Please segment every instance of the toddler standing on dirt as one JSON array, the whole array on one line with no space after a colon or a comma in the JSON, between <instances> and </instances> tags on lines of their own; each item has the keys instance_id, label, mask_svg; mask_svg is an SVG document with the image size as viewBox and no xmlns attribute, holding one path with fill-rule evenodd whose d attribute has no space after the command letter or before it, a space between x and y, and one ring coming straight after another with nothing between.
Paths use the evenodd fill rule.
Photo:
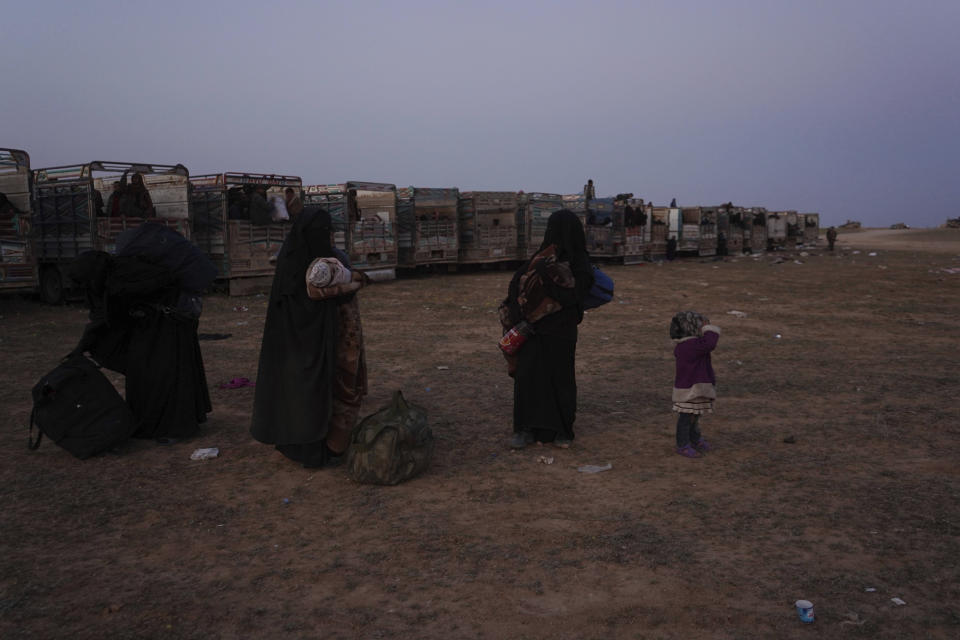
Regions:
<instances>
[{"instance_id":1,"label":"toddler standing on dirt","mask_svg":"<svg viewBox=\"0 0 960 640\"><path fill-rule=\"evenodd\" d=\"M676 343L674 350L676 362L676 376L672 394L673 411L678 413L676 432L677 453L689 458L697 458L712 448L703 438L698 424L700 415L712 412L716 396L714 372L712 368L710 352L717 346L720 333L720 328L710 324L707 318L693 310L676 313L670 323L670 336Z\"/></svg>"}]
</instances>

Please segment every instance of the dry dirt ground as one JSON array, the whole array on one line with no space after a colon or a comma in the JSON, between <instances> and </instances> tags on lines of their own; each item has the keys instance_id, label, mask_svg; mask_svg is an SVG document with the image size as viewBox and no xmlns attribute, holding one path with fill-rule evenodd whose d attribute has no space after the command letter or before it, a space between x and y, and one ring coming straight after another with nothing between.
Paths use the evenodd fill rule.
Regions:
<instances>
[{"instance_id":1,"label":"dry dirt ground","mask_svg":"<svg viewBox=\"0 0 960 640\"><path fill-rule=\"evenodd\" d=\"M169 447L133 440L116 451L81 462L47 441L37 453L26 450L30 387L77 341L86 317L81 306L49 307L15 296L0 299L2 433L0 446L0 637L7 638L960 638L960 500L957 318L960 314L960 275L941 270L960 266L960 231L843 233L834 256L821 249L720 261L689 259L666 264L609 268L618 285L616 301L587 315L581 327L577 358L579 402L575 444L568 451L542 446L510 452L512 387L495 344L499 336L496 308L507 287L508 271L490 271L410 278L375 285L360 294L372 387L363 414L384 405L395 388L426 409L439 446L427 474L394 488L353 484L343 469L306 471L247 435L253 389L217 390L216 383L238 376L255 377L266 298L210 297L200 331L233 334L228 340L202 342L215 409L201 437ZM703 311L725 330L713 359L721 393L716 412L702 421L716 452L694 462L673 454L671 316L687 307ZM800 597L814 602L817 621L803 626L792 605ZM216 460L190 461L195 447L220 447ZM576 471L579 465L609 463L613 469L593 476Z\"/></svg>"}]
</instances>

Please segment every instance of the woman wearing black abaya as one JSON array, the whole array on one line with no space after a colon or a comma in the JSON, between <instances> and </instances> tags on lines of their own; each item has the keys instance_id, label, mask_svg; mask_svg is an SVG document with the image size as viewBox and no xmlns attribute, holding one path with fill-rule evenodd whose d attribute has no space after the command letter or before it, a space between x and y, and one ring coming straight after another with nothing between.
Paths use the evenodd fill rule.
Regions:
<instances>
[{"instance_id":1,"label":"woman wearing black abaya","mask_svg":"<svg viewBox=\"0 0 960 640\"><path fill-rule=\"evenodd\" d=\"M114 256L101 252L86 252L74 263L73 278L85 286L91 309L90 320L78 349L89 352L102 366L125 375L125 398L137 422L134 437L153 438L164 444L195 435L211 410L211 405L197 333L201 292L215 279L216 271L210 260L180 234L159 224L147 223L120 235L117 240L118 254Z\"/></svg>"},{"instance_id":2,"label":"woman wearing black abaya","mask_svg":"<svg viewBox=\"0 0 960 640\"><path fill-rule=\"evenodd\" d=\"M340 314L338 298L311 299L307 294L306 273L311 261L320 257L341 257L331 245L331 218L325 210L308 210L298 216L279 254L264 327L254 404L251 433L256 440L273 445L287 457L309 467L321 467L335 462L343 452L339 438L328 440L334 411Z\"/></svg>"},{"instance_id":3,"label":"woman wearing black abaya","mask_svg":"<svg viewBox=\"0 0 960 640\"><path fill-rule=\"evenodd\" d=\"M505 302L512 323L524 320L519 299L521 295L521 279L539 262L538 257L555 251L557 261L568 265L574 280L573 287L559 286L547 277L541 278L548 296L562 307L532 324L534 332L517 353L514 376L514 435L510 446L519 449L535 441L550 442L562 447L567 446L574 437L573 426L576 410L577 393L574 369L578 326L583 316L583 299L594 283L583 227L575 213L561 209L551 215L539 252L513 275Z\"/></svg>"}]
</instances>

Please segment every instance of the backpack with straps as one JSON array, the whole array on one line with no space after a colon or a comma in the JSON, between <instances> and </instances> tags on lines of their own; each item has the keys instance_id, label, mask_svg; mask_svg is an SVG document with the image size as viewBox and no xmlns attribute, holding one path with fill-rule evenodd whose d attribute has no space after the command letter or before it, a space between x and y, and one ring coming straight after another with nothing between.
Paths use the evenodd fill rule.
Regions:
<instances>
[{"instance_id":1,"label":"backpack with straps","mask_svg":"<svg viewBox=\"0 0 960 640\"><path fill-rule=\"evenodd\" d=\"M583 303L584 309L593 309L609 302L613 299L614 293L614 282L612 278L595 265L592 268L594 278L594 282L590 290L586 295Z\"/></svg>"},{"instance_id":2,"label":"backpack with straps","mask_svg":"<svg viewBox=\"0 0 960 640\"><path fill-rule=\"evenodd\" d=\"M81 460L110 448L129 438L136 429L135 419L128 405L95 363L81 353L75 352L67 356L62 363L41 378L32 391L34 406L31 414L29 445L31 450L38 449L43 434ZM38 433L34 441L33 426L38 426Z\"/></svg>"}]
</instances>

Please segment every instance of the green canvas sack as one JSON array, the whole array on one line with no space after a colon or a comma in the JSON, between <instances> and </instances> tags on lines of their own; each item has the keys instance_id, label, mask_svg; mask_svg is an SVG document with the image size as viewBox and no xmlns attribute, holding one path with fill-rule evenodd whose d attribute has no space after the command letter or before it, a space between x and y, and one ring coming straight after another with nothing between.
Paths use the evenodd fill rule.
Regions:
<instances>
[{"instance_id":1,"label":"green canvas sack","mask_svg":"<svg viewBox=\"0 0 960 640\"><path fill-rule=\"evenodd\" d=\"M369 484L394 485L416 476L429 466L434 446L434 437L427 423L427 414L423 408L407 403L399 390L394 393L390 404L362 420L352 432L348 456L348 474L354 481Z\"/></svg>"}]
</instances>

